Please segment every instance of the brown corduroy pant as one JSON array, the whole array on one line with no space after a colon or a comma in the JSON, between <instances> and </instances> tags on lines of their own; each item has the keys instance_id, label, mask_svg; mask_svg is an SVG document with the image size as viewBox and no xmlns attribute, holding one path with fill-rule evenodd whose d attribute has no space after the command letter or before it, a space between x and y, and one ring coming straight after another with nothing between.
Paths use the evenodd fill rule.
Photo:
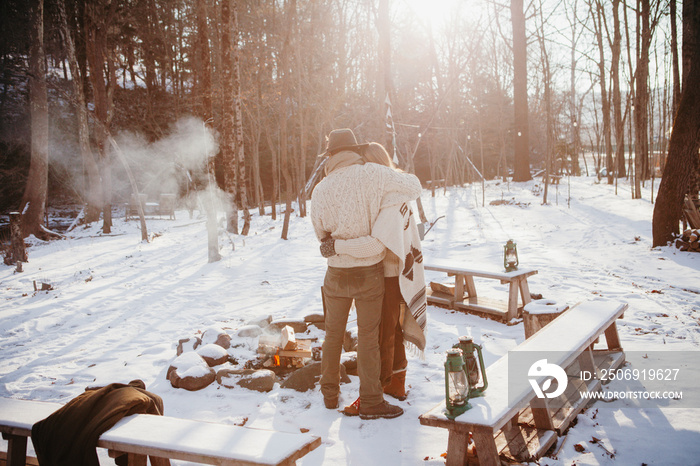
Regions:
<instances>
[{"instance_id":1,"label":"brown corduroy pant","mask_svg":"<svg viewBox=\"0 0 700 466\"><path fill-rule=\"evenodd\" d=\"M383 387L387 385L391 382L392 375L394 372L406 369L407 363L405 348L403 344L403 332L400 321L400 308L402 301L399 285L399 281L398 277L385 277L385 290L382 307L382 318L380 326L380 356L381 360L380 379Z\"/></svg>"},{"instance_id":2,"label":"brown corduroy pant","mask_svg":"<svg viewBox=\"0 0 700 466\"><path fill-rule=\"evenodd\" d=\"M383 392L379 377L380 373L379 328L382 315L382 302L384 294L384 281L383 266L381 262L372 266L347 268L328 267L324 281L323 289L326 315L325 320L326 333L322 351L322 374L320 382L323 396L330 399L338 398L340 390L339 384L340 378L339 367L348 316L353 300L356 306L358 330L358 373L360 380L360 398L363 406L375 406L383 401Z\"/></svg>"}]
</instances>

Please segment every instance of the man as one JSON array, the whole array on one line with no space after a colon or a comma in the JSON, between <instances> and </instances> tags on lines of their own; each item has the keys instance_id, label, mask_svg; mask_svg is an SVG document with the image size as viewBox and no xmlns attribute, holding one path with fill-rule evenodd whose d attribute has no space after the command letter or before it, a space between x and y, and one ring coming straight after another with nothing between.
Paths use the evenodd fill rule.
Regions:
<instances>
[{"instance_id":1,"label":"man","mask_svg":"<svg viewBox=\"0 0 700 466\"><path fill-rule=\"evenodd\" d=\"M384 290L384 271L382 262L387 250L381 247L374 256L359 258L343 254L330 254L323 289L326 314L325 318L326 336L323 344L321 388L326 409L338 408L340 374L339 365L349 310L354 299L357 313L358 333L358 374L360 378L360 414L361 419L393 418L403 414L403 410L384 401L380 378L379 328ZM367 144L359 145L351 129L339 129L329 133L327 148L323 155L329 157L325 168L327 175L313 190L311 206L311 220L318 239L323 242L323 247L333 248L333 239L350 239L369 235L380 210L383 196L390 194L398 200L408 202L420 196L421 186L417 177L377 164L363 164L361 154Z\"/></svg>"}]
</instances>

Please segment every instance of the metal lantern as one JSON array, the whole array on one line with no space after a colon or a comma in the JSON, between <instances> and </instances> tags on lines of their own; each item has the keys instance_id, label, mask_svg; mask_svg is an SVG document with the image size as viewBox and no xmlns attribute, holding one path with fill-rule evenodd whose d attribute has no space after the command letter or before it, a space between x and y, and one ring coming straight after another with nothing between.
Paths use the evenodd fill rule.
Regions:
<instances>
[{"instance_id":1,"label":"metal lantern","mask_svg":"<svg viewBox=\"0 0 700 466\"><path fill-rule=\"evenodd\" d=\"M445 382L446 404L446 415L449 419L453 419L472 407L468 402L470 388L461 349L457 348L453 348L447 351L447 357L445 363Z\"/></svg>"},{"instance_id":2,"label":"metal lantern","mask_svg":"<svg viewBox=\"0 0 700 466\"><path fill-rule=\"evenodd\" d=\"M504 265L506 272L516 271L519 263L518 259L517 246L510 238L504 246Z\"/></svg>"},{"instance_id":3,"label":"metal lantern","mask_svg":"<svg viewBox=\"0 0 700 466\"><path fill-rule=\"evenodd\" d=\"M482 347L474 342L469 336L460 336L458 344L454 347L461 349L470 388L469 398L482 396L488 385L482 352ZM483 384L477 388L480 378Z\"/></svg>"}]
</instances>

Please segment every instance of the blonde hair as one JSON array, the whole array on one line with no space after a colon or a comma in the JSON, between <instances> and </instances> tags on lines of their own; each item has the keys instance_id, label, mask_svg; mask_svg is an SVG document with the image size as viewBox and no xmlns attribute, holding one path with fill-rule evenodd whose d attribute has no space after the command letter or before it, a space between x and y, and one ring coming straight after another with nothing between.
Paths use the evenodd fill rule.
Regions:
<instances>
[{"instance_id":1,"label":"blonde hair","mask_svg":"<svg viewBox=\"0 0 700 466\"><path fill-rule=\"evenodd\" d=\"M366 162L375 163L386 166L392 168L396 168L394 164L391 159L390 155L382 145L376 142L371 142L365 149L363 153L363 157Z\"/></svg>"}]
</instances>

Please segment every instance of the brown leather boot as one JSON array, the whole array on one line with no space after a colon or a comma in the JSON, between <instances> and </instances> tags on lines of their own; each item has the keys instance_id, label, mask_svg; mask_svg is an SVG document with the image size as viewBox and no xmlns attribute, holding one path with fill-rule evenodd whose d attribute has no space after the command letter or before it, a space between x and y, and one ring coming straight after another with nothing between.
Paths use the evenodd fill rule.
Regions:
<instances>
[{"instance_id":1,"label":"brown leather boot","mask_svg":"<svg viewBox=\"0 0 700 466\"><path fill-rule=\"evenodd\" d=\"M358 416L360 411L360 398L358 397L352 404L347 406L343 408L340 412L346 415L347 416Z\"/></svg>"},{"instance_id":2,"label":"brown leather boot","mask_svg":"<svg viewBox=\"0 0 700 466\"><path fill-rule=\"evenodd\" d=\"M383 392L388 395L393 397L401 401L405 400L407 398L407 394L405 388L406 370L401 371L393 374L390 383L383 388Z\"/></svg>"}]
</instances>

